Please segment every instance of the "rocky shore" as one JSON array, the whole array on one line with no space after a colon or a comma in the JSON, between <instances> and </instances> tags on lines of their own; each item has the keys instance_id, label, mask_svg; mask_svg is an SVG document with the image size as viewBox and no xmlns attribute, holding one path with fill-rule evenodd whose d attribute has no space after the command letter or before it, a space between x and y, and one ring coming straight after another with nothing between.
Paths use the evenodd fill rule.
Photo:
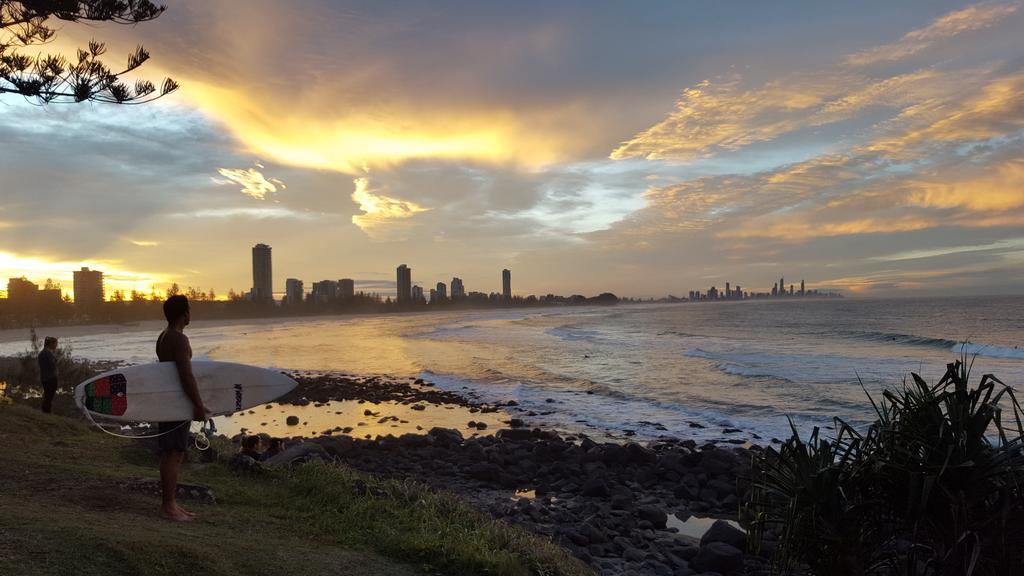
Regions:
<instances>
[{"instance_id":1,"label":"rocky shore","mask_svg":"<svg viewBox=\"0 0 1024 576\"><path fill-rule=\"evenodd\" d=\"M767 574L765 558L747 552L746 536L735 524L739 499L756 446L748 448L669 438L650 444L597 442L582 434L546 430L510 416L505 427L491 434L465 437L459 429L435 427L424 433L379 436L369 439L342 434L324 434L296 445L274 459L283 464L318 458L336 460L356 469L385 477L410 478L459 495L499 519L552 538L603 574L687 575L692 574ZM412 404L454 404L473 411L498 412L502 407L477 404L456 394L436 390L423 380L398 381L376 377L298 376L300 387L283 401L300 406L342 400Z\"/></svg>"}]
</instances>

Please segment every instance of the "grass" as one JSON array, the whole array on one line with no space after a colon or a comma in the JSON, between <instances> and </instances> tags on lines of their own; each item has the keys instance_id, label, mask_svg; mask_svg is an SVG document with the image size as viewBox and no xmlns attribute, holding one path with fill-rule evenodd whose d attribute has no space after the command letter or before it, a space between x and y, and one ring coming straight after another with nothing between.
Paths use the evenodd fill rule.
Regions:
<instances>
[{"instance_id":1,"label":"grass","mask_svg":"<svg viewBox=\"0 0 1024 576\"><path fill-rule=\"evenodd\" d=\"M0 405L0 574L51 575L72 573L86 575L149 575L199 573L209 576L236 574L271 574L278 576L317 574L388 575L422 574L571 575L591 573L587 567L550 542L491 519L455 497L412 482L378 480L339 465L309 464L290 470L272 470L256 476L236 476L221 461L185 464L181 481L209 486L218 497L215 506L184 502L200 516L194 523L176 524L157 518L158 497L124 490L118 483L129 478L157 478L156 458L137 441L109 437L72 418L39 413L22 404ZM227 442L219 444L223 454L231 451Z\"/></svg>"}]
</instances>

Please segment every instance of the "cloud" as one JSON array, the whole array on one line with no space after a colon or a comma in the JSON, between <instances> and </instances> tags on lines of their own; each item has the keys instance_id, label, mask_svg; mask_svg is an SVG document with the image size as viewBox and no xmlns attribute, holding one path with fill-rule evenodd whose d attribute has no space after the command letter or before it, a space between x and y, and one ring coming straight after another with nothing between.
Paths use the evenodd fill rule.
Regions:
<instances>
[{"instance_id":1,"label":"cloud","mask_svg":"<svg viewBox=\"0 0 1024 576\"><path fill-rule=\"evenodd\" d=\"M755 173L727 173L648 188L645 207L612 229L631 242L647 242L661 234L699 229L731 242L765 237L796 244L820 238L908 233L940 227L980 228L1013 226L1024 220L1024 72L987 52L979 57L872 75L845 64L833 68L793 71L752 88L736 77L720 82L705 81L685 91L669 116L612 151L610 158L695 163L716 156L742 156L769 140L782 149L805 144L822 147L806 160L780 164ZM928 56L927 46L938 39L988 27L1017 11L1017 4L977 6L942 16L927 28L905 35L901 50ZM891 54L897 52L893 45L862 54Z\"/></svg>"},{"instance_id":2,"label":"cloud","mask_svg":"<svg viewBox=\"0 0 1024 576\"><path fill-rule=\"evenodd\" d=\"M129 239L128 241L132 244L136 246L143 247L154 247L159 246L160 243L156 241L143 240L139 240Z\"/></svg>"},{"instance_id":3,"label":"cloud","mask_svg":"<svg viewBox=\"0 0 1024 576\"><path fill-rule=\"evenodd\" d=\"M366 177L354 179L355 189L351 195L351 199L358 204L363 214L352 215L351 222L372 236L393 232L397 229L404 228L408 220L418 213L430 210L413 202L394 198L378 193L370 189L368 179Z\"/></svg>"},{"instance_id":4,"label":"cloud","mask_svg":"<svg viewBox=\"0 0 1024 576\"><path fill-rule=\"evenodd\" d=\"M286 189L285 184L276 178L267 178L259 171L265 167L257 161L254 168L238 169L219 168L218 172L227 180L213 180L219 184L226 184L233 182L242 185L241 192L258 200L265 200L268 195Z\"/></svg>"},{"instance_id":5,"label":"cloud","mask_svg":"<svg viewBox=\"0 0 1024 576\"><path fill-rule=\"evenodd\" d=\"M1019 2L1000 4L979 4L949 13L939 18L926 27L909 32L898 41L853 54L847 58L847 63L854 66L865 66L882 62L900 60L922 52L938 41L954 37L967 32L980 30L991 27L1015 12L1021 7Z\"/></svg>"},{"instance_id":6,"label":"cloud","mask_svg":"<svg viewBox=\"0 0 1024 576\"><path fill-rule=\"evenodd\" d=\"M873 257L872 260L883 261L887 262L941 257L956 254L997 251L1002 252L1013 252L1024 253L1024 238L1019 237L983 244L912 250L894 253L881 256Z\"/></svg>"}]
</instances>

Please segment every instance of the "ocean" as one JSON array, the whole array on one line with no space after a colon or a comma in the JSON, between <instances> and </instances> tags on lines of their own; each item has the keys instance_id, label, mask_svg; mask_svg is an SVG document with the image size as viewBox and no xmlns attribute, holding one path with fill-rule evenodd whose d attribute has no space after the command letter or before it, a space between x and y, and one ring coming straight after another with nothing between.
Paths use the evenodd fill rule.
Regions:
<instances>
[{"instance_id":1,"label":"ocean","mask_svg":"<svg viewBox=\"0 0 1024 576\"><path fill-rule=\"evenodd\" d=\"M959 297L955 298L793 300L434 312L373 316L338 316L191 326L188 331L197 358L234 361L287 370L426 378L441 388L469 394L489 402L516 401L513 414L535 414L527 419L559 429L647 440L666 435L701 440L782 438L789 435L789 417L804 434L814 426L829 427L834 416L862 426L874 415L864 389L875 395L886 387L898 387L914 371L933 383L962 353L974 358L974 378L990 372L1011 386L1024 384L1024 297ZM137 363L154 361L155 331L84 335L62 341L81 357ZM0 355L23 351L24 343L0 344Z\"/></svg>"}]
</instances>

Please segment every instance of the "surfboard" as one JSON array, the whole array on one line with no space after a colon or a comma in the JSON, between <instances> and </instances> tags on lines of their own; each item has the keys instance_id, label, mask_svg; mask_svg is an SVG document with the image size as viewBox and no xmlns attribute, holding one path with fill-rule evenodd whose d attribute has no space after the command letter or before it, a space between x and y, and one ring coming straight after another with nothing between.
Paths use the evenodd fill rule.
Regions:
<instances>
[{"instance_id":1,"label":"surfboard","mask_svg":"<svg viewBox=\"0 0 1024 576\"><path fill-rule=\"evenodd\" d=\"M103 373L76 386L74 394L78 407L95 417L134 422L160 422L192 420L193 406L182 387L174 362L161 362L127 367ZM279 372L258 367L234 363L196 360L191 364L203 402L213 415L232 413L272 401L294 389L298 385L293 379Z\"/></svg>"}]
</instances>

